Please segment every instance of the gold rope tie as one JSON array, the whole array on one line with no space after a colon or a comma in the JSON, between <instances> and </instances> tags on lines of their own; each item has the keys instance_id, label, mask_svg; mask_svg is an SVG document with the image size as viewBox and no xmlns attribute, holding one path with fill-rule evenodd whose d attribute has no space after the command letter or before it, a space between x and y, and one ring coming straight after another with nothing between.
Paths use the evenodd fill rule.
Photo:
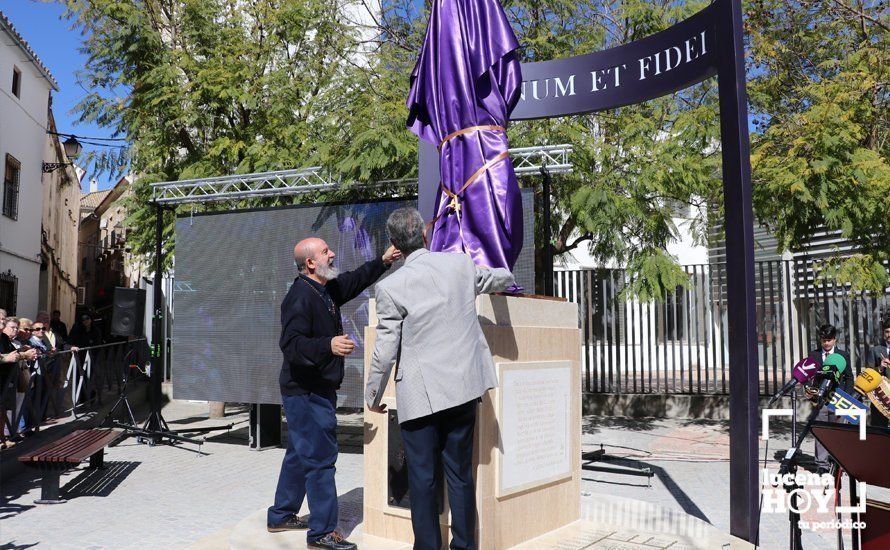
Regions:
<instances>
[{"instance_id":1,"label":"gold rope tie","mask_svg":"<svg viewBox=\"0 0 890 550\"><path fill-rule=\"evenodd\" d=\"M486 163L472 175L468 179L457 193L452 192L440 182L440 186L445 194L451 198L450 202L445 206L446 211L450 209L455 212L458 220L459 231L462 242L463 240L461 222L461 209L462 207L459 196L485 171L501 160L508 157L508 152L504 151L491 160ZM495 131L506 132L506 127L497 125L478 125L461 129L446 135L440 142L437 149L441 150L444 145L451 140L459 136L479 131ZM435 228L435 224L441 218L443 214L439 214L426 225L425 232Z\"/></svg>"},{"instance_id":2,"label":"gold rope tie","mask_svg":"<svg viewBox=\"0 0 890 550\"><path fill-rule=\"evenodd\" d=\"M442 139L437 148L441 150L445 143L459 136L479 131L495 131L506 132L506 128L498 125L479 125L465 128L458 130L447 135Z\"/></svg>"},{"instance_id":3,"label":"gold rope tie","mask_svg":"<svg viewBox=\"0 0 890 550\"><path fill-rule=\"evenodd\" d=\"M508 151L503 151L487 162L469 177L459 191L453 192L440 183L442 190L451 200L445 208L453 210L457 217L460 238L462 243L464 242L462 231L462 223L461 211L462 207L460 199L460 195L485 172L501 161L507 158L509 155ZM437 216L431 223L435 223L441 216Z\"/></svg>"}]
</instances>

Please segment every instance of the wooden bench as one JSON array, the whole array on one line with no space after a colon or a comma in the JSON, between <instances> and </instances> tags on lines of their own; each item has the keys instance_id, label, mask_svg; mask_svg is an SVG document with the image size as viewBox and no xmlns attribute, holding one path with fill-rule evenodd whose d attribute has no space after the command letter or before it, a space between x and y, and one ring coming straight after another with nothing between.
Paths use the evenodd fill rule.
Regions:
<instances>
[{"instance_id":1,"label":"wooden bench","mask_svg":"<svg viewBox=\"0 0 890 550\"><path fill-rule=\"evenodd\" d=\"M21 456L17 459L27 466L43 472L41 484L41 498L34 502L40 504L52 504L64 502L60 497L59 483L61 474L89 458L89 469L102 467L104 460L104 448L115 441L122 435L121 431L109 429L87 429L75 431L26 455Z\"/></svg>"}]
</instances>

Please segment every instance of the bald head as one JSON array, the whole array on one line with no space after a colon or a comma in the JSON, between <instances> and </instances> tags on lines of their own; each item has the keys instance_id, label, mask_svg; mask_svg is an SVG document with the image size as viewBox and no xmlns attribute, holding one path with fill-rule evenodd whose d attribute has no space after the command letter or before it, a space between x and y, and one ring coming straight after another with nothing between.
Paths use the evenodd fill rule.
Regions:
<instances>
[{"instance_id":1,"label":"bald head","mask_svg":"<svg viewBox=\"0 0 890 550\"><path fill-rule=\"evenodd\" d=\"M306 260L310 258L314 257L315 253L319 247L325 247L326 243L321 239L315 237L311 237L302 240L297 243L294 248L294 258L298 268L302 272L306 272Z\"/></svg>"},{"instance_id":2,"label":"bald head","mask_svg":"<svg viewBox=\"0 0 890 550\"><path fill-rule=\"evenodd\" d=\"M311 237L302 240L297 243L294 248L294 256L295 262L300 272L320 282L325 282L336 277L337 273L333 266L334 252L330 250L328 244L322 239L315 237Z\"/></svg>"}]
</instances>

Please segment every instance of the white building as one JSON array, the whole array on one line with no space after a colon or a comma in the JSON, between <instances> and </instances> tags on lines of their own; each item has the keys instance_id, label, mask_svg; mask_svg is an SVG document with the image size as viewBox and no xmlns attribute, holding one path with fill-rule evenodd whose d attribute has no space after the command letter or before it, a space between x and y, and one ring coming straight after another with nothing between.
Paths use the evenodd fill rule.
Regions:
<instances>
[{"instance_id":1,"label":"white building","mask_svg":"<svg viewBox=\"0 0 890 550\"><path fill-rule=\"evenodd\" d=\"M33 317L38 310L41 260L41 232L43 189L42 165L47 144L48 112L51 92L58 89L58 84L45 66L3 13L0 11L0 164L3 178L0 184L0 272L0 307L18 315Z\"/></svg>"}]
</instances>

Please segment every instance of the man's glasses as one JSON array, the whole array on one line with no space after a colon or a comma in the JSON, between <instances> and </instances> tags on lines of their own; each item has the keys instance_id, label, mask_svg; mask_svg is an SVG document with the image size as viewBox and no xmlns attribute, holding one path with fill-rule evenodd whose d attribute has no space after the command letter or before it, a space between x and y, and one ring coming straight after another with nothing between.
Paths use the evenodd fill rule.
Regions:
<instances>
[{"instance_id":1,"label":"man's glasses","mask_svg":"<svg viewBox=\"0 0 890 550\"><path fill-rule=\"evenodd\" d=\"M34 330L31 328L20 328L19 330L23 332L31 332Z\"/></svg>"},{"instance_id":2,"label":"man's glasses","mask_svg":"<svg viewBox=\"0 0 890 550\"><path fill-rule=\"evenodd\" d=\"M41 326L37 327L32 327L32 329L30 329L34 332L43 331L45 330L45 327Z\"/></svg>"}]
</instances>

